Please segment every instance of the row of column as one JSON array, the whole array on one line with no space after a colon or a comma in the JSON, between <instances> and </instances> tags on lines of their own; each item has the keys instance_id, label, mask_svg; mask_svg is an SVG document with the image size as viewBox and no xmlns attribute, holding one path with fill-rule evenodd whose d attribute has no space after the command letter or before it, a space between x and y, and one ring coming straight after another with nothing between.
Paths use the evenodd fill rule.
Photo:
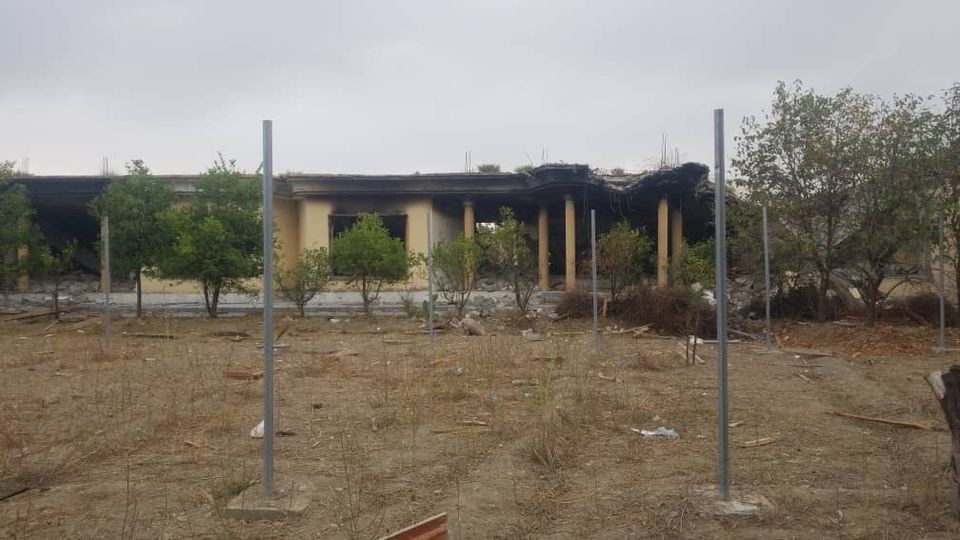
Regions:
<instances>
[{"instance_id":1,"label":"row of column","mask_svg":"<svg viewBox=\"0 0 960 540\"><path fill-rule=\"evenodd\" d=\"M657 234L657 287L665 287L668 282L668 270L671 258L674 264L679 263L682 254L683 238L682 230L683 226L681 209L675 208L671 209L667 198L661 198L658 207ZM667 252L672 246L672 253Z\"/></svg>"},{"instance_id":2,"label":"row of column","mask_svg":"<svg viewBox=\"0 0 960 540\"><path fill-rule=\"evenodd\" d=\"M683 226L681 210L675 207L671 211L668 199L662 198L659 202L657 228L657 287L666 287L668 279L668 268L671 254L674 263L679 262L682 252L682 230ZM565 247L565 289L569 291L576 289L576 218L573 196L564 196ZM538 214L538 286L541 291L550 290L549 277L549 218L547 206L541 203ZM468 238L473 238L475 231L475 210L473 201L467 200L463 204L464 235ZM672 246L672 254L668 249Z\"/></svg>"}]
</instances>

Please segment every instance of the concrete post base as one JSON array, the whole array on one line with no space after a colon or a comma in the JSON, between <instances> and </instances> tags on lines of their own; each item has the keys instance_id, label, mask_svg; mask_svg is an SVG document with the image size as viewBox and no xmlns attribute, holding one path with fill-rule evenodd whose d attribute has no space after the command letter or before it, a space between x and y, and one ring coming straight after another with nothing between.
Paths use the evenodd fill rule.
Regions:
<instances>
[{"instance_id":1,"label":"concrete post base","mask_svg":"<svg viewBox=\"0 0 960 540\"><path fill-rule=\"evenodd\" d=\"M224 514L228 517L247 521L278 520L290 517L299 517L304 513L309 505L310 499L300 486L294 485L285 490L276 490L276 494L271 497L264 496L263 487L258 484L250 487L228 503L224 510Z\"/></svg>"}]
</instances>

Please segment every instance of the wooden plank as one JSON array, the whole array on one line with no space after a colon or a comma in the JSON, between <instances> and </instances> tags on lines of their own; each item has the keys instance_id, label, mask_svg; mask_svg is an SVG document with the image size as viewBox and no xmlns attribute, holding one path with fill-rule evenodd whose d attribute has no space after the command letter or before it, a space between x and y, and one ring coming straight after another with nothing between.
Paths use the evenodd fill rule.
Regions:
<instances>
[{"instance_id":1,"label":"wooden plank","mask_svg":"<svg viewBox=\"0 0 960 540\"><path fill-rule=\"evenodd\" d=\"M878 417L874 417L836 411L827 413L838 416L848 418L864 421L879 423L900 427L923 430L934 430L934 427L924 423L918 422L897 420Z\"/></svg>"},{"instance_id":2,"label":"wooden plank","mask_svg":"<svg viewBox=\"0 0 960 540\"><path fill-rule=\"evenodd\" d=\"M263 377L263 373L259 371L253 372L249 370L237 369L227 369L223 371L223 378L246 380L257 380Z\"/></svg>"},{"instance_id":3,"label":"wooden plank","mask_svg":"<svg viewBox=\"0 0 960 540\"><path fill-rule=\"evenodd\" d=\"M404 529L383 537L379 540L446 540L449 538L447 526L447 513L442 513L424 520L418 523Z\"/></svg>"},{"instance_id":4,"label":"wooden plank","mask_svg":"<svg viewBox=\"0 0 960 540\"><path fill-rule=\"evenodd\" d=\"M758 439L744 442L741 446L743 448L751 448L765 446L773 443L777 440L772 437L764 437Z\"/></svg>"}]
</instances>

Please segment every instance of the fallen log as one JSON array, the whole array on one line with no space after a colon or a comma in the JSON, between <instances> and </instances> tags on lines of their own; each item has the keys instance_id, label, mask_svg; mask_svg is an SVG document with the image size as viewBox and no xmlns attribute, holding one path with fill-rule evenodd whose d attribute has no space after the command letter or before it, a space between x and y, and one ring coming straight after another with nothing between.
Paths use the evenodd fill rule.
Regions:
<instances>
[{"instance_id":1,"label":"fallen log","mask_svg":"<svg viewBox=\"0 0 960 540\"><path fill-rule=\"evenodd\" d=\"M877 417L868 416L842 412L838 411L833 411L829 413L837 416L859 420L878 423L900 427L922 430L935 430L932 426L920 422L906 421Z\"/></svg>"}]
</instances>

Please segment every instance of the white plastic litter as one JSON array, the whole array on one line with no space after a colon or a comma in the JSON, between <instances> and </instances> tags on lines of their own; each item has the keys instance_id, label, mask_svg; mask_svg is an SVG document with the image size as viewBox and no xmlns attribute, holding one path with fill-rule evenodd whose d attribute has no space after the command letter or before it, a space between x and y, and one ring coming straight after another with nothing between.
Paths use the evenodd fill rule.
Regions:
<instances>
[{"instance_id":1,"label":"white plastic litter","mask_svg":"<svg viewBox=\"0 0 960 540\"><path fill-rule=\"evenodd\" d=\"M675 438L679 437L678 432L671 428L661 426L654 430L647 430L635 428L631 428L631 431L638 433L645 437Z\"/></svg>"},{"instance_id":2,"label":"white plastic litter","mask_svg":"<svg viewBox=\"0 0 960 540\"><path fill-rule=\"evenodd\" d=\"M250 438L261 439L264 437L264 421L262 421L250 431Z\"/></svg>"},{"instance_id":3,"label":"white plastic litter","mask_svg":"<svg viewBox=\"0 0 960 540\"><path fill-rule=\"evenodd\" d=\"M699 346L704 344L704 340L701 338L690 335L687 340L688 344L688 345L692 346L695 344Z\"/></svg>"}]
</instances>

